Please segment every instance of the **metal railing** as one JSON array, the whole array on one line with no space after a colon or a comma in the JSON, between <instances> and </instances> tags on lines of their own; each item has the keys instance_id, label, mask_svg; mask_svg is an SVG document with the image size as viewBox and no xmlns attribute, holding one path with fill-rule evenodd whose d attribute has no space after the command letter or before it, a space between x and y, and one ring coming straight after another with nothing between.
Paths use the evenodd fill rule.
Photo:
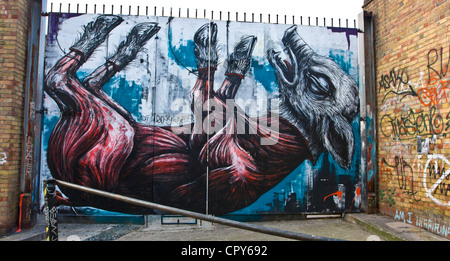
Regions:
<instances>
[{"instance_id":1,"label":"metal railing","mask_svg":"<svg viewBox=\"0 0 450 261\"><path fill-rule=\"evenodd\" d=\"M164 16L184 18L206 19L224 21L247 22L258 23L281 24L295 24L311 26L337 27L342 28L357 28L357 23L356 19L349 19L333 18L319 17L271 14L239 12L218 11L194 8L167 8L154 6L124 5L87 4L83 5L70 3L66 4L50 2L48 7L44 9L51 13L73 13L96 14L134 15L143 15Z\"/></svg>"},{"instance_id":2,"label":"metal railing","mask_svg":"<svg viewBox=\"0 0 450 261\"><path fill-rule=\"evenodd\" d=\"M210 222L247 230L295 240L310 241L343 241L338 239L323 237L288 231L247 223L227 219L185 210L133 198L99 190L71 183L55 179L52 179L44 181L45 211L46 225L46 237L47 241L58 241L58 231L56 193L56 185L65 187L116 200L131 204L156 210L167 213L185 216Z\"/></svg>"}]
</instances>

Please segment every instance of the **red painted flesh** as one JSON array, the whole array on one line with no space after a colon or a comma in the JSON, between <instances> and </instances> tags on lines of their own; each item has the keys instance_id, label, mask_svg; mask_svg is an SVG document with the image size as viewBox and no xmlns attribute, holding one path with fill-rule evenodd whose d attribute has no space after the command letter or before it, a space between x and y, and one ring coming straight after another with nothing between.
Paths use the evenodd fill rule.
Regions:
<instances>
[{"instance_id":1,"label":"red painted flesh","mask_svg":"<svg viewBox=\"0 0 450 261\"><path fill-rule=\"evenodd\" d=\"M237 210L249 205L287 176L306 159L311 159L311 154L306 141L297 129L283 118L271 117L251 118L240 112L226 122L221 130L216 133L208 135L204 130L200 133L176 135L168 128L155 127L129 121L119 108L98 91L94 92L82 84L75 75L80 58L75 54L64 57L49 73L46 82L49 95L59 104L61 116L50 138L47 154L48 164L52 174L55 178L90 187L195 211L205 211L206 190L208 189L210 213L223 214ZM87 205L110 210L132 213L141 213L138 208L71 190L63 190L71 205ZM192 91L198 101L205 103L209 97L226 108L225 102L217 97L212 89L213 75L214 70L209 70L211 76L206 78L208 70L203 70ZM208 116L216 122L224 121L224 114L219 111L202 113L203 120ZM240 120L244 122L247 130L253 131L245 134L236 133L237 124ZM278 140L274 145L261 145L261 138L270 138ZM197 121L191 126L185 126L186 130L204 127L199 125L204 121ZM268 122L279 125L278 133L268 129ZM226 79L222 87L228 87L234 85L232 81Z\"/></svg>"}]
</instances>

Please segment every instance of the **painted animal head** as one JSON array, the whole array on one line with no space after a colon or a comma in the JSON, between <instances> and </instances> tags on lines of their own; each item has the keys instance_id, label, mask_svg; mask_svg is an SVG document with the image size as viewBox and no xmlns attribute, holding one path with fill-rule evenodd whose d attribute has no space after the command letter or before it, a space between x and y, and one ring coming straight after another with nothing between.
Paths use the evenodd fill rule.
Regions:
<instances>
[{"instance_id":1,"label":"painted animal head","mask_svg":"<svg viewBox=\"0 0 450 261\"><path fill-rule=\"evenodd\" d=\"M276 73L279 87L280 103L280 113L293 124L297 126L308 141L315 162L322 152L327 151L331 154L337 163L346 169L350 166L354 148L354 136L352 130L351 122L359 110L359 100L357 83L343 71L333 60L315 53L298 34L296 25L285 31L282 41L290 61L284 60L280 57L280 53L270 49L267 53L268 58Z\"/></svg>"}]
</instances>

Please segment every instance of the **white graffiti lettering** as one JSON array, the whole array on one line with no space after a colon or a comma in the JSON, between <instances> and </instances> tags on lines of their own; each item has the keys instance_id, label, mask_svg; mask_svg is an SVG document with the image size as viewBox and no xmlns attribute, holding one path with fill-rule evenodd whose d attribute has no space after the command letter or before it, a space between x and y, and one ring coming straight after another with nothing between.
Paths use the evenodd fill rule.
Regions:
<instances>
[{"instance_id":1,"label":"white graffiti lettering","mask_svg":"<svg viewBox=\"0 0 450 261\"><path fill-rule=\"evenodd\" d=\"M7 162L7 157L6 153L2 152L0 152L0 164L2 165Z\"/></svg>"}]
</instances>

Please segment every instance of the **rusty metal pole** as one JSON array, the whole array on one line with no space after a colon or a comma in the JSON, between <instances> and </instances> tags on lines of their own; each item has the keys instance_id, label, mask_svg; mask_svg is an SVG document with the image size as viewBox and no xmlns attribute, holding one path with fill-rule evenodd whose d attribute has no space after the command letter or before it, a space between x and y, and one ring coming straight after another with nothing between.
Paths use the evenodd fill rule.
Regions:
<instances>
[{"instance_id":1,"label":"rusty metal pole","mask_svg":"<svg viewBox=\"0 0 450 261\"><path fill-rule=\"evenodd\" d=\"M236 221L203 214L167 206L137 199L120 195L99 190L63 181L59 180L55 180L57 185L93 194L136 205L169 213L190 217L216 223L238 228L272 235L291 239L307 241L343 241L337 239L299 233L272 228L246 223Z\"/></svg>"},{"instance_id":2,"label":"rusty metal pole","mask_svg":"<svg viewBox=\"0 0 450 261\"><path fill-rule=\"evenodd\" d=\"M20 185L19 220L19 230L33 227L37 222L37 214L39 207L39 176L36 171L38 149L36 145L38 143L36 130L37 126L36 117L36 99L38 84L37 77L39 70L38 64L39 60L39 48L43 48L40 45L41 16L42 0L32 0L30 3L30 10L28 31L26 36L28 41L27 52L25 88L25 92L23 97L24 105L24 118L22 128L23 139L21 161Z\"/></svg>"}]
</instances>

